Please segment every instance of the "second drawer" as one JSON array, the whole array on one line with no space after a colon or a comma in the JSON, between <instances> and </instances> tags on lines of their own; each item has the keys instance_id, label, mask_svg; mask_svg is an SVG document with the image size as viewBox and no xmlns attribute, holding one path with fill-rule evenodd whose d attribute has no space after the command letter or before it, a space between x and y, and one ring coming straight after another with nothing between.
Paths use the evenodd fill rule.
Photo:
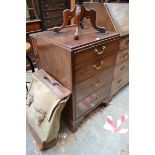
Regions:
<instances>
[{"instance_id":1,"label":"second drawer","mask_svg":"<svg viewBox=\"0 0 155 155\"><path fill-rule=\"evenodd\" d=\"M112 55L107 57L99 60L94 59L91 63L87 64L84 65L79 67L80 68L75 69L75 83L77 84L81 82L86 80L92 76L97 75L95 74L99 73L112 66L115 64L116 56L116 54L114 54Z\"/></svg>"}]
</instances>

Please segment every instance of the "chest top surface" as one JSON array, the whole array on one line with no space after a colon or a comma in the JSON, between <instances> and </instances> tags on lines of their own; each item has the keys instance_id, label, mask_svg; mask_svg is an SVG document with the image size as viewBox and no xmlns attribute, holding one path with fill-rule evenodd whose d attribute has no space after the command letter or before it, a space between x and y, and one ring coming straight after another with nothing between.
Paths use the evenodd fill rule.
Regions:
<instances>
[{"instance_id":1,"label":"chest top surface","mask_svg":"<svg viewBox=\"0 0 155 155\"><path fill-rule=\"evenodd\" d=\"M45 40L53 44L55 44L59 46L63 46L61 47L66 48L69 50L76 50L82 47L83 46L88 46L92 44L96 44L97 43L106 41L120 37L119 36L119 34L115 32L107 32L107 34L103 34L96 32L97 31L90 27L82 29L80 29L80 36L79 40L74 40L75 27L70 27L63 29L61 33L55 34L51 31L47 31L41 32L34 34L31 35L32 38L40 38Z\"/></svg>"}]
</instances>

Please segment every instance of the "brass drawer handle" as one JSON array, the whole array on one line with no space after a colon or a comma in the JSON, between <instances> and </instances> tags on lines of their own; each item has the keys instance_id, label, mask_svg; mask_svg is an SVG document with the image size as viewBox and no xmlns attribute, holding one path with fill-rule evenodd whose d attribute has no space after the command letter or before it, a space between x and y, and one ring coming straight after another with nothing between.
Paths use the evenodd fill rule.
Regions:
<instances>
[{"instance_id":1,"label":"brass drawer handle","mask_svg":"<svg viewBox=\"0 0 155 155\"><path fill-rule=\"evenodd\" d=\"M93 84L90 85L97 87L100 85L100 80L97 80L97 82Z\"/></svg>"},{"instance_id":2,"label":"brass drawer handle","mask_svg":"<svg viewBox=\"0 0 155 155\"><path fill-rule=\"evenodd\" d=\"M102 60L99 66L98 67L95 63L93 66L94 68L98 70L102 68L103 64L103 62Z\"/></svg>"},{"instance_id":3,"label":"brass drawer handle","mask_svg":"<svg viewBox=\"0 0 155 155\"><path fill-rule=\"evenodd\" d=\"M103 49L100 53L99 50L95 48L94 51L97 55L101 55L104 51L106 48L105 46L102 47Z\"/></svg>"}]
</instances>

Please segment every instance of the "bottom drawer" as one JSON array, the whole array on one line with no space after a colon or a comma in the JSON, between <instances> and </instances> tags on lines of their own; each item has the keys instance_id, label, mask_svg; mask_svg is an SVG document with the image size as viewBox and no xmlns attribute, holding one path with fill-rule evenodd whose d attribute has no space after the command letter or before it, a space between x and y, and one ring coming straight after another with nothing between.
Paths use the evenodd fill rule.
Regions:
<instances>
[{"instance_id":1,"label":"bottom drawer","mask_svg":"<svg viewBox=\"0 0 155 155\"><path fill-rule=\"evenodd\" d=\"M77 118L85 114L86 114L94 107L105 98L110 94L111 88L111 83L112 82L108 83L101 88L99 89L95 92L94 92L90 95L82 100L78 103L76 105L76 118Z\"/></svg>"},{"instance_id":2,"label":"bottom drawer","mask_svg":"<svg viewBox=\"0 0 155 155\"><path fill-rule=\"evenodd\" d=\"M113 95L115 93L124 86L129 82L129 72L127 71L122 74L118 76L113 80L112 84L112 88L111 91Z\"/></svg>"}]
</instances>

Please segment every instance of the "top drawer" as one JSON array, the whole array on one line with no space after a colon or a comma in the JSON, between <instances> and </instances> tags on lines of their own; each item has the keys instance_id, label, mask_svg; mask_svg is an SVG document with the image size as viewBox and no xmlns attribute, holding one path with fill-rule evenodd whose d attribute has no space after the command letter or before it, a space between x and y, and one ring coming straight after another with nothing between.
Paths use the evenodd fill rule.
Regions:
<instances>
[{"instance_id":1,"label":"top drawer","mask_svg":"<svg viewBox=\"0 0 155 155\"><path fill-rule=\"evenodd\" d=\"M74 54L75 64L75 68L81 65L82 64L83 64L92 59L101 57L103 56L112 54L114 51L118 51L119 47L119 43L118 40L116 40L102 44L98 46L95 46L91 48L84 51L80 51Z\"/></svg>"},{"instance_id":2,"label":"top drawer","mask_svg":"<svg viewBox=\"0 0 155 155\"><path fill-rule=\"evenodd\" d=\"M59 2L53 1L55 2L45 3L44 3L40 6L42 7L42 11L52 10L61 9L65 9L66 7L65 1L57 1Z\"/></svg>"},{"instance_id":3,"label":"top drawer","mask_svg":"<svg viewBox=\"0 0 155 155\"><path fill-rule=\"evenodd\" d=\"M129 48L129 36L124 36L126 37L122 37L120 40L120 50L124 50L123 49Z\"/></svg>"}]
</instances>

